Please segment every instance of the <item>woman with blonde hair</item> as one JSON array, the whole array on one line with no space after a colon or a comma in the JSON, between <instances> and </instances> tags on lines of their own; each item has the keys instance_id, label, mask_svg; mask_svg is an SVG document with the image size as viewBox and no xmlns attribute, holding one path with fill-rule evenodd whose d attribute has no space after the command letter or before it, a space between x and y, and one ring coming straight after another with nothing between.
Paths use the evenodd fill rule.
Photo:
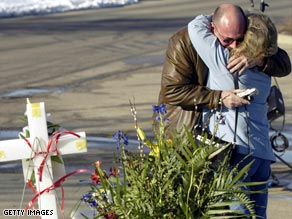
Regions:
<instances>
[{"instance_id":1,"label":"woman with blonde hair","mask_svg":"<svg viewBox=\"0 0 292 219\"><path fill-rule=\"evenodd\" d=\"M208 129L218 137L228 142L234 142L236 146L231 160L231 165L240 164L239 168L243 167L252 160L254 161L245 180L252 182L261 182L268 181L270 174L270 164L276 160L269 139L269 125L267 117L267 111L266 102L269 92L271 84L271 78L258 67L253 68L244 70L238 77L238 85L240 89L249 89L254 88L258 91L258 95L254 96L250 103L237 108L237 117L235 108L228 108L221 104L221 108L212 110L206 109L203 110L203 125L208 125ZM226 91L237 92L240 90L234 90L234 80L233 76L226 67L230 56L232 58L243 55L251 60L263 60L267 57L274 55L278 51L277 40L277 30L270 18L263 14L258 13L254 13L247 16L247 28L244 38L232 38L228 37L228 32L224 32L224 15L229 12L225 10L216 10L213 16L207 15L202 15L198 16L188 24L188 30L190 38L195 49L198 53L209 69L209 74L207 85L211 90L221 90ZM266 211L268 196L267 192L251 194L249 198L255 202L255 214L261 218L266 218ZM249 188L252 190L268 190L268 184L266 183L261 185ZM232 43L237 45L232 48L227 45ZM248 154L252 155L245 159ZM225 97L221 97L223 102ZM237 123L237 129L234 127Z\"/></svg>"},{"instance_id":2,"label":"woman with blonde hair","mask_svg":"<svg viewBox=\"0 0 292 219\"><path fill-rule=\"evenodd\" d=\"M236 48L231 51L231 56L245 55L247 57L255 59L263 59L267 57L271 56L277 53L278 48L277 39L277 30L274 24L269 17L261 13L252 13L247 15L248 27L243 40Z\"/></svg>"}]
</instances>

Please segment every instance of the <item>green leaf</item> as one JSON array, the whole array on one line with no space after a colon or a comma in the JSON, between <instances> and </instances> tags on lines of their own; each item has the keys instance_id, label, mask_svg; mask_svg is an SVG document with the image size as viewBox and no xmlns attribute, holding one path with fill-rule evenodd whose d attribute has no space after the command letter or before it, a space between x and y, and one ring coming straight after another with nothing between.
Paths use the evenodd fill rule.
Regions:
<instances>
[{"instance_id":1,"label":"green leaf","mask_svg":"<svg viewBox=\"0 0 292 219\"><path fill-rule=\"evenodd\" d=\"M63 160L62 160L61 156L55 155L57 156L51 156L51 160L54 162L61 164L63 164Z\"/></svg>"},{"instance_id":2,"label":"green leaf","mask_svg":"<svg viewBox=\"0 0 292 219\"><path fill-rule=\"evenodd\" d=\"M252 161L250 162L239 171L238 174L236 174L232 180L233 181L229 184L232 185L233 185L237 183L244 175L245 174L247 173L254 161Z\"/></svg>"}]
</instances>

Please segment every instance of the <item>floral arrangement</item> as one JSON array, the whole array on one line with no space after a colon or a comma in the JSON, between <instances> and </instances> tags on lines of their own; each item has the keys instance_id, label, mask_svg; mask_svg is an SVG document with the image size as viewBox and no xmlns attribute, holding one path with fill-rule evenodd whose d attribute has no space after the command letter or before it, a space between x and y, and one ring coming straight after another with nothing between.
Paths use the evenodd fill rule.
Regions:
<instances>
[{"instance_id":1,"label":"floral arrangement","mask_svg":"<svg viewBox=\"0 0 292 219\"><path fill-rule=\"evenodd\" d=\"M153 106L153 111L157 116L160 126L155 140L148 139L142 129L138 126L135 107L131 103L131 109L139 142L137 153L127 151L128 138L121 130L112 136L117 142L119 150L115 157L115 166L108 171L103 170L101 161L95 162L95 172L91 176L91 189L81 198L81 202L88 204L96 213L96 218L101 219L111 218L116 219L162 219L184 218L188 219L199 218L234 218L251 216L255 219L253 204L247 197L252 191L242 190L242 186L251 186L257 183L246 183L242 182L251 163L238 172L237 167L230 169L229 164L231 147L227 144L222 146L225 152L220 162L216 162L217 155L222 153L222 148L217 148L213 143L197 142L192 134L187 129L185 138L179 135L171 139L165 139L164 126L168 121L163 118L166 113L165 105ZM249 214L229 207L235 204L244 205ZM150 153L144 153L143 146L149 147Z\"/></svg>"}]
</instances>

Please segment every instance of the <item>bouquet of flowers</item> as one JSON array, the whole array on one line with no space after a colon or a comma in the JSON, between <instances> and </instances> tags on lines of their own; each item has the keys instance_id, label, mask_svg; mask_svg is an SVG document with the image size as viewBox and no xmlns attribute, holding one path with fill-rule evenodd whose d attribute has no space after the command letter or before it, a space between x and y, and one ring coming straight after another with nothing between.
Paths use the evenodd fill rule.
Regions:
<instances>
[{"instance_id":1,"label":"bouquet of flowers","mask_svg":"<svg viewBox=\"0 0 292 219\"><path fill-rule=\"evenodd\" d=\"M214 165L214 161L222 149L210 144L204 143L196 144L195 137L186 129L187 136L183 137L179 135L171 139L165 138L164 126L167 121L164 117L166 110L165 105L153 106L153 110L157 115L160 127L155 140L148 139L137 122L135 107L131 103L131 109L135 122L139 145L137 153L127 151L128 139L123 132L119 131L113 136L116 140L120 150L115 156L115 165L108 172L102 169L101 161L95 162L95 173L91 175L92 182L91 189L82 197L81 201L86 203L97 213L95 218L142 219L162 219L184 218L188 219L199 218L232 218L254 216L253 203L249 200L248 195L252 191L242 190L242 186L251 186L257 183L247 183L241 182L251 163L238 172L236 167L229 169L230 153L226 153L220 162ZM248 210L249 214L230 208L232 204L241 204ZM151 153L145 153L143 147L148 147ZM229 144L221 146L228 151Z\"/></svg>"}]
</instances>

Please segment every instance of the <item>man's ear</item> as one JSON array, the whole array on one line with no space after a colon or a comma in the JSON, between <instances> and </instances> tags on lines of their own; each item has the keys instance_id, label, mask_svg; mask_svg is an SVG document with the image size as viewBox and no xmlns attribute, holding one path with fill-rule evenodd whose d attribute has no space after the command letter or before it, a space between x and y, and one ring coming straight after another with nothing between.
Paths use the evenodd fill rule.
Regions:
<instances>
[{"instance_id":1,"label":"man's ear","mask_svg":"<svg viewBox=\"0 0 292 219\"><path fill-rule=\"evenodd\" d=\"M210 30L213 34L214 33L214 29L215 27L213 21L211 21L210 24Z\"/></svg>"}]
</instances>

